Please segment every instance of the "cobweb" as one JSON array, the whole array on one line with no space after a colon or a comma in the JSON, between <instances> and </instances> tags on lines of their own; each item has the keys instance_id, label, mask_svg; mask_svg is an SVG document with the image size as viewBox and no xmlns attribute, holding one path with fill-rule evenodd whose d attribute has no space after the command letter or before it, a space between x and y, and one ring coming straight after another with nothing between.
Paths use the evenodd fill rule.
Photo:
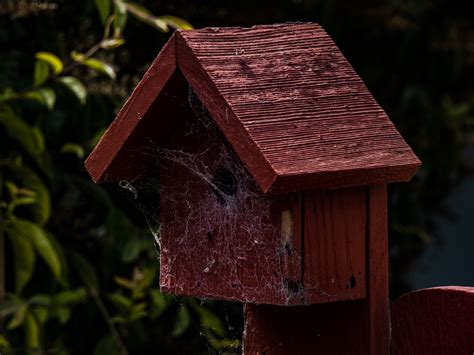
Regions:
<instances>
[{"instance_id":1,"label":"cobweb","mask_svg":"<svg viewBox=\"0 0 474 355\"><path fill-rule=\"evenodd\" d=\"M289 299L294 291L288 287L288 281L283 279L286 255L291 254L291 245L281 242L281 229L274 222L273 208L277 201L263 194L226 140L207 111L190 87L186 101L176 97L176 105L185 106L192 114L182 123L186 128L182 137L177 137L178 142L172 147L162 147L151 141L144 149L144 154L150 154L156 163L156 168L150 176L145 179L130 181L120 181L119 186L125 191L145 217L155 241L157 252L160 256L160 283L162 290L179 295L197 296L203 299L213 298L255 303L281 303L283 297ZM240 338L242 334L235 334L236 327L228 324L230 336Z\"/></svg>"}]
</instances>

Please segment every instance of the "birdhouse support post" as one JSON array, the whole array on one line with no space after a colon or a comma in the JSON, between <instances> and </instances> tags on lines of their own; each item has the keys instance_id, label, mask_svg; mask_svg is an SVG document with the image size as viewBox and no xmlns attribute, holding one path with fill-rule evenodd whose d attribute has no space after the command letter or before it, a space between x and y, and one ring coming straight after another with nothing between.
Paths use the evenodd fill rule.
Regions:
<instances>
[{"instance_id":1,"label":"birdhouse support post","mask_svg":"<svg viewBox=\"0 0 474 355\"><path fill-rule=\"evenodd\" d=\"M421 163L322 26L311 23L290 23L246 28L213 28L175 32L164 47L85 163L95 182L140 181L159 177L159 199L147 198L147 192L135 188L134 199L144 198L152 203L148 210L159 211L160 235L160 288L162 292L190 296L244 302L245 319L244 354L352 354L389 355L389 329L386 184L410 180Z\"/></svg>"},{"instance_id":2,"label":"birdhouse support post","mask_svg":"<svg viewBox=\"0 0 474 355\"><path fill-rule=\"evenodd\" d=\"M385 355L389 353L389 313L388 280L387 240L386 185L367 186L366 225L365 255L360 255L366 262L366 297L362 299L298 306L282 306L246 304L244 308L245 315L244 354L306 354L315 353L323 355L330 354L356 354ZM324 257L317 248L317 243L313 243L310 251L304 246L305 261ZM325 253L342 252L336 249L338 244L337 239L345 239L344 235L334 234L330 243L326 244L324 249ZM341 222L337 214L328 219L337 223ZM327 214L326 210L315 213ZM338 271L331 277L338 277ZM350 232L350 227L342 233ZM322 236L312 235L315 239ZM327 261L333 257L328 255ZM366 211L361 211L363 216Z\"/></svg>"}]
</instances>

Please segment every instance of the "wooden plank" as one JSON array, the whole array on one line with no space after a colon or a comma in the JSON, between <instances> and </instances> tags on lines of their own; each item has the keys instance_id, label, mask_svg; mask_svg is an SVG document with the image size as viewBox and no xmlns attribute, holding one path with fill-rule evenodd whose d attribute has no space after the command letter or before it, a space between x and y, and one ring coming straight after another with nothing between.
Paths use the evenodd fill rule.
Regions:
<instances>
[{"instance_id":1,"label":"wooden plank","mask_svg":"<svg viewBox=\"0 0 474 355\"><path fill-rule=\"evenodd\" d=\"M232 112L231 120L235 118L242 124L277 176L271 185L259 181L265 177L248 165L249 169L264 191L287 192L313 188L329 188L409 180L421 164L346 59L328 35L319 25L311 23L262 26L255 26L251 28L213 28L191 31L181 31L180 35L188 48L186 60L199 63L207 79L201 87L204 92L212 82L212 88L220 94ZM254 152L236 149L243 161L247 164ZM224 135L231 134L231 124L228 130L223 126ZM212 111L213 102L207 102L207 106Z\"/></svg>"},{"instance_id":2,"label":"wooden plank","mask_svg":"<svg viewBox=\"0 0 474 355\"><path fill-rule=\"evenodd\" d=\"M147 166L135 153L131 167L124 162L125 156L116 157L130 139L140 140L139 122L146 114L175 69L179 67L263 192L283 193L316 188L334 188L409 180L421 164L329 36L319 25L309 23L260 26L249 28L228 28L179 31L169 40L87 161L86 166L95 182L136 178Z\"/></svg>"},{"instance_id":3,"label":"wooden plank","mask_svg":"<svg viewBox=\"0 0 474 355\"><path fill-rule=\"evenodd\" d=\"M474 355L474 287L439 287L416 291L403 296L392 305L392 355L445 355L449 354L466 355Z\"/></svg>"},{"instance_id":4,"label":"wooden plank","mask_svg":"<svg viewBox=\"0 0 474 355\"><path fill-rule=\"evenodd\" d=\"M244 353L249 354L340 354L389 355L389 326L387 240L386 185L375 185L364 188L345 189L336 191L315 191L305 193L305 213L306 219L304 231L304 273L305 287L310 282L334 288L334 294L342 294L347 297L351 296L344 287L348 276L340 277L350 270L362 270L361 277L366 280L357 280L355 285L363 285L366 298L340 302L334 302L305 306L289 307L245 305L246 322L244 337ZM330 301L338 298L322 297L315 295L310 301ZM334 283L327 281L330 275L337 275ZM348 249L356 254L348 254Z\"/></svg>"},{"instance_id":5,"label":"wooden plank","mask_svg":"<svg viewBox=\"0 0 474 355\"><path fill-rule=\"evenodd\" d=\"M216 86L200 62L195 56L192 50L184 39L185 31L177 31L177 41L178 65L199 99L203 103L214 119L226 138L263 191L265 191L273 184L276 175L268 161L265 158L260 149L251 138L245 128L235 115L232 108L218 90Z\"/></svg>"},{"instance_id":6,"label":"wooden plank","mask_svg":"<svg viewBox=\"0 0 474 355\"><path fill-rule=\"evenodd\" d=\"M366 188L350 188L337 190L318 190L305 192L304 264L304 279L305 299L307 304L364 298L366 293Z\"/></svg>"},{"instance_id":7,"label":"wooden plank","mask_svg":"<svg viewBox=\"0 0 474 355\"><path fill-rule=\"evenodd\" d=\"M117 157L120 152L130 139L142 139L145 137L135 137L144 131L136 131L137 127L156 99L165 85L176 69L175 44L175 35L173 35L160 52L144 76L104 134L99 142L85 162L86 168L94 182L117 181L124 179L132 179L143 173L145 167L141 162L139 155L135 153L136 159L132 159L128 156ZM116 167L111 167L112 163Z\"/></svg>"},{"instance_id":8,"label":"wooden plank","mask_svg":"<svg viewBox=\"0 0 474 355\"><path fill-rule=\"evenodd\" d=\"M243 352L247 355L253 354L268 355L307 354L330 355L368 355L368 347L366 307L365 300L346 301L306 306L294 306L290 307L246 304L244 308L246 322L243 339Z\"/></svg>"},{"instance_id":9,"label":"wooden plank","mask_svg":"<svg viewBox=\"0 0 474 355\"><path fill-rule=\"evenodd\" d=\"M190 92L183 74L177 70L145 118L150 120L141 136L157 135L154 140L161 143L149 155L158 160L160 188L160 286L163 292L199 297L274 304L302 304L302 298L298 288L301 277L300 243L301 239L301 197L297 195L266 196L258 188L213 121ZM216 192L215 173L223 168L234 176L235 192L224 200L222 191Z\"/></svg>"},{"instance_id":10,"label":"wooden plank","mask_svg":"<svg viewBox=\"0 0 474 355\"><path fill-rule=\"evenodd\" d=\"M278 208L281 212L274 215L274 223L280 226L280 233L279 238L281 241L282 268L284 292L286 298L283 304L290 305L300 305L305 303L305 291L302 280L303 274L304 260L302 256L302 248L304 228L304 206L303 193L295 193L279 199L281 202Z\"/></svg>"},{"instance_id":11,"label":"wooden plank","mask_svg":"<svg viewBox=\"0 0 474 355\"><path fill-rule=\"evenodd\" d=\"M387 202L386 185L373 185L368 188L368 202L367 206L368 210L367 247L367 296L368 306L370 349L370 355L389 355L389 296L388 273L388 246L387 223Z\"/></svg>"}]
</instances>

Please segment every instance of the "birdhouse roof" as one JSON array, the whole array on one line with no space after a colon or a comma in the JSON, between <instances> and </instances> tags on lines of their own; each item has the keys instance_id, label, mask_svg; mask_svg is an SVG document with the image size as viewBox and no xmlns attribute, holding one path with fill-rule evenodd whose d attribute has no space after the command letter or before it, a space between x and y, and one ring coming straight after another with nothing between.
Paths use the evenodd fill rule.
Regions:
<instances>
[{"instance_id":1,"label":"birdhouse roof","mask_svg":"<svg viewBox=\"0 0 474 355\"><path fill-rule=\"evenodd\" d=\"M96 182L117 180L118 174L110 166L126 142L136 134L136 127L173 73L179 69L250 173L263 191L285 192L316 188L332 188L409 180L420 166L420 162L344 56L320 25L312 23L293 23L245 28L210 28L186 31L176 31L164 47L86 162L87 169Z\"/></svg>"}]
</instances>

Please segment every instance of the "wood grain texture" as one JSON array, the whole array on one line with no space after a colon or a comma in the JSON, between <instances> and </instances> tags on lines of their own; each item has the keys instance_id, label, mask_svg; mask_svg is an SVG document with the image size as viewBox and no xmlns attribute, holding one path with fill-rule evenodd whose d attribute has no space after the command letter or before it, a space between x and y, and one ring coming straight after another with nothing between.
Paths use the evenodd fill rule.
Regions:
<instances>
[{"instance_id":1,"label":"wood grain texture","mask_svg":"<svg viewBox=\"0 0 474 355\"><path fill-rule=\"evenodd\" d=\"M389 355L389 296L388 263L387 200L386 185L381 185L373 185L368 187L367 220L367 293L369 325L370 355Z\"/></svg>"},{"instance_id":2,"label":"wood grain texture","mask_svg":"<svg viewBox=\"0 0 474 355\"><path fill-rule=\"evenodd\" d=\"M243 354L248 355L262 354L271 355L305 354L332 355L367 355L369 347L367 333L366 300L356 300L345 302L338 302L306 306L297 306L289 307L245 304L244 311L246 320L243 338Z\"/></svg>"},{"instance_id":3,"label":"wood grain texture","mask_svg":"<svg viewBox=\"0 0 474 355\"><path fill-rule=\"evenodd\" d=\"M114 181L139 176L147 167L135 154L132 162L122 161L130 157L119 153L129 139L141 140L136 127L177 67L182 71L200 99L211 113L217 124L263 192L283 193L318 188L334 188L409 180L421 164L326 32L317 24L294 23L246 28L212 28L188 31L179 31L170 39L86 162L86 167L95 182Z\"/></svg>"},{"instance_id":4,"label":"wood grain texture","mask_svg":"<svg viewBox=\"0 0 474 355\"><path fill-rule=\"evenodd\" d=\"M303 303L299 285L301 278L301 194L264 195L259 189L210 117L204 112L196 113L189 104L190 92L183 75L178 69L173 75L144 120L154 120L145 126L154 127L142 133L146 140L155 133L161 144L151 153L158 157L160 189L159 207L160 213L160 286L162 291L175 294L246 302L287 305ZM224 200L213 184L215 173L224 167L235 177L236 193ZM160 120L159 117L173 117L173 120ZM164 111L165 107L172 108L175 113ZM194 102L195 108L200 103Z\"/></svg>"},{"instance_id":5,"label":"wood grain texture","mask_svg":"<svg viewBox=\"0 0 474 355\"><path fill-rule=\"evenodd\" d=\"M420 290L403 296L393 304L391 313L392 319L392 355L474 355L474 287L440 287Z\"/></svg>"},{"instance_id":6,"label":"wood grain texture","mask_svg":"<svg viewBox=\"0 0 474 355\"><path fill-rule=\"evenodd\" d=\"M304 193L304 278L305 300L307 304L364 298L366 294L366 215L367 208L366 189L361 187L336 190L317 190Z\"/></svg>"},{"instance_id":7,"label":"wood grain texture","mask_svg":"<svg viewBox=\"0 0 474 355\"><path fill-rule=\"evenodd\" d=\"M276 180L271 184L260 182L266 175L248 165L252 152L237 152L264 191L271 190L279 192L305 188L361 185L378 182L389 182L410 180L420 163L361 80L328 35L319 25L310 23L257 26L250 28L213 28L191 31L179 31L179 35L190 49L185 56L187 61L201 67L238 120L230 124L236 130L241 130L241 124L276 174Z\"/></svg>"},{"instance_id":8,"label":"wood grain texture","mask_svg":"<svg viewBox=\"0 0 474 355\"><path fill-rule=\"evenodd\" d=\"M142 159L142 154L138 154L136 150L142 148L145 141L140 135L144 132L137 129L141 120L148 111L169 79L176 69L175 50L175 35L173 35L160 52L142 79L117 115L85 162L85 166L94 182L99 183L109 181L118 181L124 179L131 179L143 174L147 167ZM136 153L132 156L128 154L120 154L121 150L128 144L128 150L132 149L130 139L143 142L133 147Z\"/></svg>"}]
</instances>

